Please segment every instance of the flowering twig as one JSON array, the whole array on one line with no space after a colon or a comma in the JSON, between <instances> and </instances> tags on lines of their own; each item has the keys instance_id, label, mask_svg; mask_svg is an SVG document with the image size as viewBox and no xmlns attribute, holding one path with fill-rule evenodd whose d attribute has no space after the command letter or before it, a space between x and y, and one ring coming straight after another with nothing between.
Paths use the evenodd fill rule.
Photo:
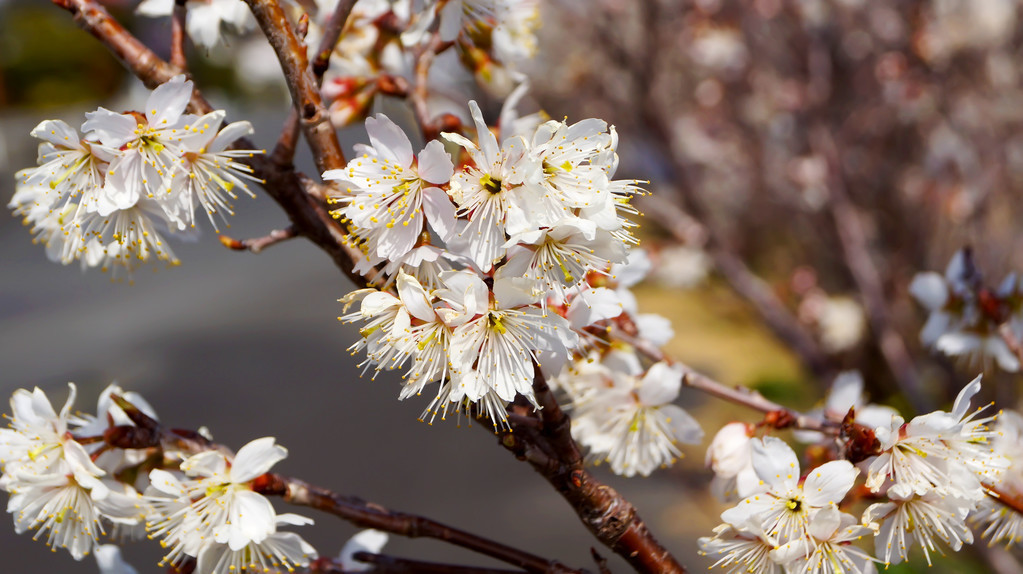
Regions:
<instances>
[{"instance_id":1,"label":"flowering twig","mask_svg":"<svg viewBox=\"0 0 1023 574\"><path fill-rule=\"evenodd\" d=\"M223 245L233 250L247 250L257 254L267 247L293 238L297 236L297 232L292 225L283 229L275 229L265 236L261 237L242 240L238 240L222 234L218 237Z\"/></svg>"},{"instance_id":2,"label":"flowering twig","mask_svg":"<svg viewBox=\"0 0 1023 574\"><path fill-rule=\"evenodd\" d=\"M769 422L765 416L765 421L777 428L794 428L838 434L838 425L829 423L817 417L811 417L788 408L767 399L754 390L739 386L728 386L702 374L685 364L674 359L655 346L642 339L630 336L619 329L611 329L610 336L635 348L638 352L656 362L664 361L677 366L683 370L682 385L702 391L715 397L759 411L771 416Z\"/></svg>"},{"instance_id":3,"label":"flowering twig","mask_svg":"<svg viewBox=\"0 0 1023 574\"><path fill-rule=\"evenodd\" d=\"M365 280L352 270L355 262L363 257L362 253L346 244L343 231L329 214L320 199L309 194L299 174L290 169L276 166L263 157L258 155L245 159L256 175L264 180L264 188L288 215L297 232L314 243L330 256L338 268L358 285ZM69 11L77 23L94 36L112 52L114 56L148 87L154 88L174 77L178 73L170 64L160 58L126 30L96 0L54 0L55 4ZM190 112L207 113L213 109L197 88L193 92L189 106ZM250 149L256 146L243 138L238 140L237 146ZM338 147L331 161L343 161Z\"/></svg>"},{"instance_id":4,"label":"flowering twig","mask_svg":"<svg viewBox=\"0 0 1023 574\"><path fill-rule=\"evenodd\" d=\"M257 479L254 490L265 495L278 495L288 502L317 509L337 516L357 526L394 533L411 538L424 537L441 540L522 568L530 572L543 573L570 573L579 571L491 540L443 524L420 516L387 510L383 507L354 497L344 496L294 478L269 473Z\"/></svg>"}]
</instances>

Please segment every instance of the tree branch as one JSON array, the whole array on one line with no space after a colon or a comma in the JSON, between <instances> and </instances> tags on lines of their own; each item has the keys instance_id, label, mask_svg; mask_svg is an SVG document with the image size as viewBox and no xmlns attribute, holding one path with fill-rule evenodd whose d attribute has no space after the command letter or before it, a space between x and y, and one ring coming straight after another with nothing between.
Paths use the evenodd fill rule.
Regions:
<instances>
[{"instance_id":1,"label":"tree branch","mask_svg":"<svg viewBox=\"0 0 1023 574\"><path fill-rule=\"evenodd\" d=\"M505 574L521 574L522 570L513 570L466 566L435 563L401 558L380 554L375 554L364 552L358 552L352 557L356 560L372 565L371 572L375 574Z\"/></svg>"},{"instance_id":2,"label":"tree branch","mask_svg":"<svg viewBox=\"0 0 1023 574\"><path fill-rule=\"evenodd\" d=\"M346 163L337 136L321 98L318 84L309 66L304 46L297 37L282 8L276 0L246 0L263 31L278 57L307 141L312 151L315 162L320 173L333 169L341 169Z\"/></svg>"},{"instance_id":3,"label":"tree branch","mask_svg":"<svg viewBox=\"0 0 1023 574\"><path fill-rule=\"evenodd\" d=\"M252 489L265 495L280 495L287 502L320 510L334 515L360 527L380 530L411 538L423 537L436 539L459 546L535 573L578 573L582 571L569 568L556 561L551 561L476 535L420 516L388 510L381 506L353 497L344 496L294 478L270 473L256 479Z\"/></svg>"},{"instance_id":4,"label":"tree branch","mask_svg":"<svg viewBox=\"0 0 1023 574\"><path fill-rule=\"evenodd\" d=\"M540 429L511 420L513 432L501 434L500 443L520 459L526 461L553 486L572 507L583 523L600 542L621 556L639 572L662 573L685 573L685 569L656 539L648 529L632 504L610 487L600 482L584 468L581 452L571 436L571 420L560 407L548 386L539 367L536 367L533 386L535 396L542 409L538 412L543 424Z\"/></svg>"},{"instance_id":5,"label":"tree branch","mask_svg":"<svg viewBox=\"0 0 1023 574\"><path fill-rule=\"evenodd\" d=\"M356 0L340 0L324 27L322 36L312 65L317 87L322 86L323 76L329 65L329 60L344 28ZM286 120L281 135L270 156L271 161L279 165L289 165L293 160L297 146L297 140L300 129L297 110L292 107Z\"/></svg>"},{"instance_id":6,"label":"tree branch","mask_svg":"<svg viewBox=\"0 0 1023 574\"><path fill-rule=\"evenodd\" d=\"M175 0L171 21L172 29L171 38L170 65L183 73L187 70L187 61L185 53L187 8L185 0Z\"/></svg>"},{"instance_id":7,"label":"tree branch","mask_svg":"<svg viewBox=\"0 0 1023 574\"><path fill-rule=\"evenodd\" d=\"M314 243L330 256L336 266L356 284L364 284L365 279L353 271L354 263L364 257L359 250L346 244L344 240L345 233L330 215L321 200L306 191L310 188L290 166L278 166L258 154L244 160L254 169L254 175L263 179L266 192L278 203L288 216L297 232ZM109 49L115 57L148 87L152 89L178 75L178 70L160 58L126 30L95 0L54 0L55 4L69 11L76 22ZM201 114L208 113L214 109L195 87L189 105L190 111ZM240 148L255 149L255 145L246 138L236 142Z\"/></svg>"}]
</instances>

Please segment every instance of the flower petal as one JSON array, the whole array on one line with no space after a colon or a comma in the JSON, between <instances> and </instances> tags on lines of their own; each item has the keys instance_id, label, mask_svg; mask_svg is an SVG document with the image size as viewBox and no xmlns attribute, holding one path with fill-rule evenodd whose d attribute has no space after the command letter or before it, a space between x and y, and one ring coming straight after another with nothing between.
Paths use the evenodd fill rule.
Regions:
<instances>
[{"instance_id":1,"label":"flower petal","mask_svg":"<svg viewBox=\"0 0 1023 574\"><path fill-rule=\"evenodd\" d=\"M247 482L269 471L273 465L287 457L288 451L282 446L275 444L275 437L265 437L252 441L241 448L237 453L231 466L231 482L238 484Z\"/></svg>"}]
</instances>

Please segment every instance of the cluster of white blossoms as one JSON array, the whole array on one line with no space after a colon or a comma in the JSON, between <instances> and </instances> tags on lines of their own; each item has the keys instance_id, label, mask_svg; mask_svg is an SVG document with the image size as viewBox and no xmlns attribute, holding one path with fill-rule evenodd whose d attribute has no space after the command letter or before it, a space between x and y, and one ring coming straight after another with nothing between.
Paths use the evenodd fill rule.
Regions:
<instances>
[{"instance_id":1,"label":"cluster of white blossoms","mask_svg":"<svg viewBox=\"0 0 1023 574\"><path fill-rule=\"evenodd\" d=\"M670 335L666 319L635 313L635 300L627 289L649 270L649 262L640 250L629 256L633 224L623 217L635 212L629 202L640 191L637 180L615 180L617 139L614 129L594 118L575 123L518 119L507 109L502 115L501 139L487 126L476 103L469 102L477 133L475 141L451 132L442 135L460 154L453 159L442 141L431 141L416 155L406 134L383 114L366 121L370 144L357 146L358 156L343 169L326 172L323 179L340 182L341 191L333 193L334 213L350 230L350 241L367 255L356 269L371 278L377 287L353 292L344 298L345 307L359 305L342 320L363 322L362 338L353 348L366 350L366 368L405 371L401 398L420 394L431 382L439 385L423 419L475 407L497 425L506 422L505 406L519 396L538 407L532 387L537 370L548 377L560 375L553 385L572 394L582 387L571 382L586 362L608 370L607 382L579 392L587 396L572 403L577 410L575 431L596 460L607 460L617 473L646 475L658 466L670 464L679 453L675 443L699 441L700 427L682 409L670 404L678 394L682 373L664 363L645 369L632 351L616 353L630 356L627 366L600 366L611 347L602 337L617 323L645 331L649 339L662 345Z\"/></svg>"},{"instance_id":2,"label":"cluster of white blossoms","mask_svg":"<svg viewBox=\"0 0 1023 574\"><path fill-rule=\"evenodd\" d=\"M174 441L148 440L138 448L119 448L111 437L156 431L152 428L136 426L136 419L118 404L127 404L148 422L157 420L154 411L141 397L112 385L101 394L96 415L71 414L77 388L71 383L68 399L58 414L42 390L16 390L11 400L10 429L0 429L0 488L10 493L8 508L18 533L35 530L34 539L43 538L49 547L67 549L77 561L100 548L101 538L134 538L146 533L170 549L165 561L179 566L187 556L197 560L198 571L211 574L226 574L244 571L263 572L272 567L292 568L308 564L317 555L314 549L296 534L278 531L278 526L309 524L310 519L290 514L276 514L268 499L253 490L253 481L286 456L287 451L268 437L252 441L232 456L219 451L190 452L177 450ZM118 557L105 552L97 558L112 571L128 571Z\"/></svg>"},{"instance_id":3,"label":"cluster of white blossoms","mask_svg":"<svg viewBox=\"0 0 1023 574\"><path fill-rule=\"evenodd\" d=\"M178 472L156 469L150 472L145 498L152 508L146 522L149 537L160 538L163 546L170 549L164 561L177 566L187 557L196 558L197 571L220 574L243 571L268 572L270 567L291 570L316 558L316 551L296 533L277 530L279 526L312 524L312 519L289 513L277 514L269 500L253 490L253 481L287 456L287 451L270 436L252 441L240 449L233 458L217 451L200 452L181 461Z\"/></svg>"},{"instance_id":4,"label":"cluster of white blossoms","mask_svg":"<svg viewBox=\"0 0 1023 574\"><path fill-rule=\"evenodd\" d=\"M678 397L681 386L682 373L680 369L665 362L657 362L645 370L633 350L613 349L603 353L595 350L574 362L552 381L569 399L567 406L573 413L572 432L577 441L588 450L588 460L598 464L607 462L614 473L625 476L648 475L657 468L672 464L681 454L677 446L679 442L691 444L699 443L703 435L700 424L682 408L672 403Z\"/></svg>"},{"instance_id":5,"label":"cluster of white blossoms","mask_svg":"<svg viewBox=\"0 0 1023 574\"><path fill-rule=\"evenodd\" d=\"M230 202L240 189L251 195L247 181L257 181L249 167L237 160L261 151L228 149L240 138L252 133L249 122L237 122L222 127L226 112L217 110L202 116L184 113L192 94L192 83L179 75L152 91L143 112L116 113L103 108L86 114L87 121L81 126L83 135L61 120L45 120L30 133L40 141L37 166L17 173L16 192L8 206L30 226L37 240L46 246L49 259L66 264L79 260L83 268L132 269L154 260L177 263L177 259L163 237L164 233L188 234L195 226L197 206L203 209L216 229L215 215L233 214Z\"/></svg>"},{"instance_id":6,"label":"cluster of white blossoms","mask_svg":"<svg viewBox=\"0 0 1023 574\"><path fill-rule=\"evenodd\" d=\"M708 462L722 484L715 491L739 502L721 515L724 523L715 530L715 536L700 539L701 550L732 572L874 572L874 563L896 564L908 559L911 547L919 545L929 565L932 552L941 552L944 545L955 551L975 540L970 524L979 526L990 542L1018 543L1023 519L1017 499L1023 475L1018 468L1020 417L1012 412L994 424L995 416L983 415L984 408L971 410L970 401L980 390L979 376L961 391L951 411L937 411L906 421L886 407L865 406L856 381L847 375L836 391L842 398L830 399L824 414L825 421L846 418L847 426L854 419L859 432L843 432L837 453L852 456L858 467L848 460L833 460L802 473L796 455L788 445L776 437L752 438L752 427L736 422L721 429L708 452ZM845 513L860 502L879 500L862 509L861 518ZM863 537L874 538L870 552L851 542ZM836 441L819 436L821 447L834 446ZM840 403L846 403L846 414L829 410ZM854 488L861 470L865 471L861 488ZM867 413L861 418L857 405Z\"/></svg>"},{"instance_id":7,"label":"cluster of white blossoms","mask_svg":"<svg viewBox=\"0 0 1023 574\"><path fill-rule=\"evenodd\" d=\"M1017 372L1021 364L998 330L1004 323L1018 341L1023 337L1023 285L1015 273L1010 273L995 290L986 288L968 250L964 249L957 252L950 261L943 276L935 272L918 273L908 288L916 300L931 313L920 334L921 341L927 346L953 357L963 357L966 361L987 366L992 358L1004 371Z\"/></svg>"}]
</instances>

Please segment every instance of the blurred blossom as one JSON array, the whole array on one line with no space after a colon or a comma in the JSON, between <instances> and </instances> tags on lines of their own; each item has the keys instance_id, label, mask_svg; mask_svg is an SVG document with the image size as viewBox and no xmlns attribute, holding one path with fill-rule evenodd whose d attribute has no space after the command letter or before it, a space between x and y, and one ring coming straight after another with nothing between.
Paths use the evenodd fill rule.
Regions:
<instances>
[{"instance_id":1,"label":"blurred blossom","mask_svg":"<svg viewBox=\"0 0 1023 574\"><path fill-rule=\"evenodd\" d=\"M656 264L654 268L654 278L666 286L674 288L692 288L704 280L709 272L711 264L710 259L704 251L695 248L678 245L664 248L657 252Z\"/></svg>"}]
</instances>

